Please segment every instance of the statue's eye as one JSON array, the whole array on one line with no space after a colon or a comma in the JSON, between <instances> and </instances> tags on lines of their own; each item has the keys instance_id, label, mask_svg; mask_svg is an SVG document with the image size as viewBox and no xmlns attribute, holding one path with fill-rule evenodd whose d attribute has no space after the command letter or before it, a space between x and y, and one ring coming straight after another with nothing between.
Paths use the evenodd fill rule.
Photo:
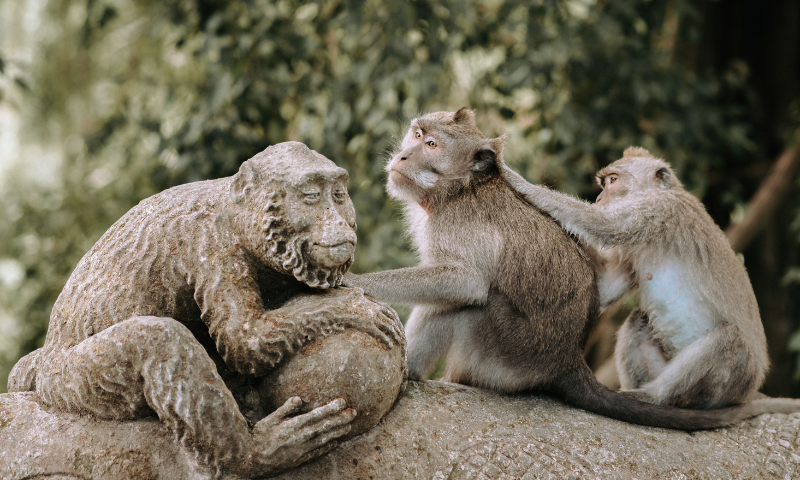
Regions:
<instances>
[{"instance_id":1,"label":"statue's eye","mask_svg":"<svg viewBox=\"0 0 800 480\"><path fill-rule=\"evenodd\" d=\"M345 201L346 197L346 191L342 189L335 189L332 194L332 195L334 199L337 203L341 203Z\"/></svg>"},{"instance_id":2,"label":"statue's eye","mask_svg":"<svg viewBox=\"0 0 800 480\"><path fill-rule=\"evenodd\" d=\"M314 204L318 202L320 198L320 193L318 192L305 192L304 195L304 199L305 203L310 204Z\"/></svg>"}]
</instances>

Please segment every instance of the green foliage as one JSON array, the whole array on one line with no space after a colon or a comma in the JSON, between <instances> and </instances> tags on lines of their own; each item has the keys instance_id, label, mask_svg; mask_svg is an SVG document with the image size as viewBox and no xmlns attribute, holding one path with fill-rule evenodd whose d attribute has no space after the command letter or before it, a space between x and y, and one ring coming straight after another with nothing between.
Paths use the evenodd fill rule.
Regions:
<instances>
[{"instance_id":1,"label":"green foliage","mask_svg":"<svg viewBox=\"0 0 800 480\"><path fill-rule=\"evenodd\" d=\"M644 145L672 162L694 191L704 191L707 171L725 158L736 160L752 148L748 124L743 120L746 68L739 65L727 72L694 72L674 60L667 18L677 14L684 23L679 40L691 43L697 13L688 0L632 2L626 0L452 1L387 2L378 0L271 1L153 0L50 0L43 20L41 45L32 69L37 88L29 94L25 120L28 136L55 141L61 154L48 183L31 171L6 179L0 216L0 252L14 281L0 285L0 300L21 351L4 344L6 370L17 355L42 343L50 307L74 265L111 223L142 198L178 183L231 175L241 162L269 145L288 140L302 141L350 171L350 192L358 212L359 236L355 272L406 266L414 262L395 206L384 193L384 163L408 120L421 112L472 106L486 135L512 133L504 157L534 182L545 180L569 192L586 195L595 168L617 158L627 145ZM22 161L20 171L33 168Z\"/></svg>"}]
</instances>

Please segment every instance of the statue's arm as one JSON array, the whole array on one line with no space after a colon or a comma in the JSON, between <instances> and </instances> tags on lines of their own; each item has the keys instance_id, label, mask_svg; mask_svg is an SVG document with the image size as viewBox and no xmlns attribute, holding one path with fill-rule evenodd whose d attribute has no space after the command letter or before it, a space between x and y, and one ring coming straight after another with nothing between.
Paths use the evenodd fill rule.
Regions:
<instances>
[{"instance_id":1,"label":"statue's arm","mask_svg":"<svg viewBox=\"0 0 800 480\"><path fill-rule=\"evenodd\" d=\"M309 301L290 301L280 308L267 311L264 307L253 267L244 255L229 254L214 260L208 259L204 269L196 275L195 298L201 310L201 318L207 326L221 356L230 368L247 375L262 375L269 371L283 359L308 342L351 327L367 332L390 346L394 343L403 343L402 326L394 311L387 306L365 298L360 290L340 289L304 297L314 297Z\"/></svg>"}]
</instances>

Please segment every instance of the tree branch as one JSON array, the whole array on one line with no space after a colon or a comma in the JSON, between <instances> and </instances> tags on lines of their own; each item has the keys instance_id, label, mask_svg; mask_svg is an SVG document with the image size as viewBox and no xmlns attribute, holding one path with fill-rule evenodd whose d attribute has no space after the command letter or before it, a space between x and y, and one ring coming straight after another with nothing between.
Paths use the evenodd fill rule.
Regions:
<instances>
[{"instance_id":1,"label":"tree branch","mask_svg":"<svg viewBox=\"0 0 800 480\"><path fill-rule=\"evenodd\" d=\"M795 145L785 150L774 164L753 197L748 203L743 221L729 225L725 232L735 252L744 251L761 230L765 227L778 207L782 203L794 184L800 163L800 128L795 133Z\"/></svg>"}]
</instances>

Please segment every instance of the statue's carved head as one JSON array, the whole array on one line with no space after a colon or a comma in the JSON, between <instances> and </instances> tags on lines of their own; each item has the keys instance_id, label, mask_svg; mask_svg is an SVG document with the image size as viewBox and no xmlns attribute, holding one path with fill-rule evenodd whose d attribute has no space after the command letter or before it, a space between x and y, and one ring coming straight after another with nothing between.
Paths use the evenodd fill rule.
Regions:
<instances>
[{"instance_id":1,"label":"statue's carved head","mask_svg":"<svg viewBox=\"0 0 800 480\"><path fill-rule=\"evenodd\" d=\"M355 210L347 191L348 173L328 159L299 142L285 142L268 148L242 164L238 173L231 178L230 192L238 219L248 243L246 247L268 265L288 274L312 287L323 289L338 285L352 263L357 239L356 234Z\"/></svg>"}]
</instances>

